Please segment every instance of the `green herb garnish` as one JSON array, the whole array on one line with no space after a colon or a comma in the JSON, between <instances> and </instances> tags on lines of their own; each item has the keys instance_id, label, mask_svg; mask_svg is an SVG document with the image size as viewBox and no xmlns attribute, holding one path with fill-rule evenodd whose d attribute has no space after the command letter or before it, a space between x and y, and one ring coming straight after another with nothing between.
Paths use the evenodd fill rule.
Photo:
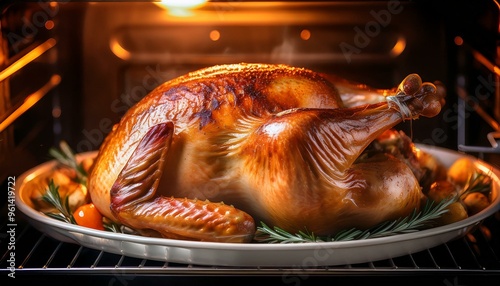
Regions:
<instances>
[{"instance_id":1,"label":"green herb garnish","mask_svg":"<svg viewBox=\"0 0 500 286\"><path fill-rule=\"evenodd\" d=\"M49 149L49 154L56 159L60 166L70 169L75 171L76 177L74 181L85 186L86 186L88 175L82 164L77 161L76 156L74 152L65 141L60 141L59 149L55 148ZM69 206L68 197L63 201L59 193L59 187L54 184L53 180L50 180L48 187L42 198L42 199L50 204L60 212L45 212L46 215L52 218L72 224L77 224L73 216ZM105 230L122 234L121 225L111 221L105 221L103 224Z\"/></svg>"},{"instance_id":2,"label":"green herb garnish","mask_svg":"<svg viewBox=\"0 0 500 286\"><path fill-rule=\"evenodd\" d=\"M438 218L448 211L448 206L457 201L459 197L453 197L448 199L442 200L438 204L429 199L420 211L413 211L409 216L390 222L384 222L375 227L366 230L352 229L341 231L332 237L325 237L317 236L307 231L301 231L296 234L292 234L278 227L271 228L261 221L261 227L257 227L257 231L254 239L258 242L273 243L297 243L320 242L346 241L382 237L414 232L430 227L434 222Z\"/></svg>"},{"instance_id":3,"label":"green herb garnish","mask_svg":"<svg viewBox=\"0 0 500 286\"><path fill-rule=\"evenodd\" d=\"M69 206L68 195L63 202L59 193L59 186L55 185L52 179L49 182L47 190L43 193L42 200L43 200L50 204L59 211L59 213L49 212L44 213L48 216L58 220L73 224L77 224L76 223Z\"/></svg>"},{"instance_id":4,"label":"green herb garnish","mask_svg":"<svg viewBox=\"0 0 500 286\"><path fill-rule=\"evenodd\" d=\"M65 141L60 141L60 149L52 148L49 150L49 154L57 160L62 166L72 169L76 172L76 176L75 181L85 186L86 186L88 175L81 162L80 164L77 160L74 152Z\"/></svg>"},{"instance_id":5,"label":"green herb garnish","mask_svg":"<svg viewBox=\"0 0 500 286\"><path fill-rule=\"evenodd\" d=\"M116 223L112 221L105 221L103 224L104 229L108 231L118 233L122 233L121 226L121 225Z\"/></svg>"},{"instance_id":6,"label":"green herb garnish","mask_svg":"<svg viewBox=\"0 0 500 286\"><path fill-rule=\"evenodd\" d=\"M492 181L491 176L482 172L478 170L471 176L465 185L463 189L464 189L460 196L461 199L464 199L468 194L476 192L487 194L491 191L491 185Z\"/></svg>"}]
</instances>

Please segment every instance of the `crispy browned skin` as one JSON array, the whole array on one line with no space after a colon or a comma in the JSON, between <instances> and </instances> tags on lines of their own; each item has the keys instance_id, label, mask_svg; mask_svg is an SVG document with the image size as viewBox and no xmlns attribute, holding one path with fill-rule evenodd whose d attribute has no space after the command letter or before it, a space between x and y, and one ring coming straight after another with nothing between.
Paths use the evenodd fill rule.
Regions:
<instances>
[{"instance_id":1,"label":"crispy browned skin","mask_svg":"<svg viewBox=\"0 0 500 286\"><path fill-rule=\"evenodd\" d=\"M279 65L241 64L213 67L189 74L161 85L128 111L102 144L89 180L89 185L92 201L104 215L137 229L152 230L166 237L220 241L250 241L255 228L254 220L262 220L290 231L307 229L317 234L330 234L347 227L366 227L407 214L418 206L420 195L418 183L411 171L403 162L389 156L373 157L370 162L353 164L364 148L380 134L405 119L436 115L441 107L434 85L421 83L419 76L411 75L400 86L400 100L409 110L401 111L399 106L385 101L376 104L345 108L334 85L321 75L308 70Z\"/></svg>"}]
</instances>

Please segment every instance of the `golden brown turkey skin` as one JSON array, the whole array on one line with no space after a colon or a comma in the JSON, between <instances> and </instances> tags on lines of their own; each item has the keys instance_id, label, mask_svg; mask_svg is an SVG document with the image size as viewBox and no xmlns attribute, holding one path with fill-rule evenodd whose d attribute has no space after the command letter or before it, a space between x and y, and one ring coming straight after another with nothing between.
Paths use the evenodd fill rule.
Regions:
<instances>
[{"instance_id":1,"label":"golden brown turkey skin","mask_svg":"<svg viewBox=\"0 0 500 286\"><path fill-rule=\"evenodd\" d=\"M92 201L104 215L136 229L152 230L165 237L219 241L251 241L258 219L293 232L306 229L317 234L330 234L347 227L369 227L380 222L405 215L417 208L421 194L417 181L409 168L401 161L389 156L377 156L369 162L354 164L361 152L380 134L403 120L424 116L433 117L441 110L441 100L432 84L422 84L418 76L411 75L401 83L398 100L348 108L344 108L339 92L329 80L312 71L280 65L241 64L211 67L162 84L128 111L102 144L88 183Z\"/></svg>"}]
</instances>

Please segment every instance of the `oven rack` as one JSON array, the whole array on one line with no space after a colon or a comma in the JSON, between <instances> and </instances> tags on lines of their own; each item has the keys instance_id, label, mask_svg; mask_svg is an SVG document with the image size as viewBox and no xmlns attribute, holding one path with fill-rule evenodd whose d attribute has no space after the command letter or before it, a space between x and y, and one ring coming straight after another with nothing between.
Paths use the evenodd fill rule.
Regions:
<instances>
[{"instance_id":1,"label":"oven rack","mask_svg":"<svg viewBox=\"0 0 500 286\"><path fill-rule=\"evenodd\" d=\"M496 44L493 56L488 57L484 51L480 51L479 46L482 43L474 43L471 38L470 31L462 31L466 35L455 36L455 40L458 50L456 62L458 63L458 72L456 76L455 89L457 96L458 112L457 147L458 151L477 153L481 158L486 154L500 154L500 123L497 121L500 120L500 87L498 83L500 80L500 67L498 66L500 55L498 36L500 32L500 16L496 20L497 23ZM490 126L493 131L486 133L487 141L491 146L479 146L466 143L466 125L468 109L471 109L479 115L485 124ZM494 90L488 95L493 97L490 103L493 105L493 117L483 108L479 102L478 86L474 86L472 78L466 75L475 66L477 67L474 74L474 77L491 78L493 82L487 88ZM500 1L494 0L491 2L497 15L500 15ZM470 58L475 63L472 65L467 65L459 60L465 55Z\"/></svg>"},{"instance_id":2,"label":"oven rack","mask_svg":"<svg viewBox=\"0 0 500 286\"><path fill-rule=\"evenodd\" d=\"M299 268L287 267L243 267L209 266L173 263L135 258L106 252L56 240L32 227L22 213L16 213L15 262L15 277L23 280L38 281L45 279L53 282L58 276L81 281L94 281L105 282L109 285L137 285L147 282L150 286L161 281L184 281L189 284L196 282L205 283L213 279L239 279L238 284L253 283L257 280L270 280L283 285L303 285L328 281L347 282L352 283L356 281L360 283L378 281L388 283L418 285L427 278L427 284L446 285L488 285L500 285L500 279L500 218L500 212L484 220L474 231L463 237L423 251L389 259L358 264L321 267L303 267ZM9 258L11 252L8 248L9 238L7 234L8 226L6 218L0 228L0 280L6 279L11 272ZM239 280L245 277L244 281Z\"/></svg>"}]
</instances>

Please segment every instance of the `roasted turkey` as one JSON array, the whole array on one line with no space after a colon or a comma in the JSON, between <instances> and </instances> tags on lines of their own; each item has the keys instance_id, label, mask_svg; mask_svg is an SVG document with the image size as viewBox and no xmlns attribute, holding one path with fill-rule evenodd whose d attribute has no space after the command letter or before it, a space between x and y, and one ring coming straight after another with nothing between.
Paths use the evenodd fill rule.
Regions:
<instances>
[{"instance_id":1,"label":"roasted turkey","mask_svg":"<svg viewBox=\"0 0 500 286\"><path fill-rule=\"evenodd\" d=\"M318 235L330 235L347 228L367 228L384 221L407 215L419 207L422 194L418 179L406 161L384 152L360 160L360 155L376 138L402 121L438 115L442 107L444 91L433 83L423 83L418 75L410 74L394 89L375 89L309 70L282 65L258 64L236 64L215 66L190 73L160 85L128 111L116 125L101 145L88 182L92 202L104 216L132 228L145 235L204 241L247 242L252 240L258 221L293 232L307 230Z\"/></svg>"}]
</instances>

